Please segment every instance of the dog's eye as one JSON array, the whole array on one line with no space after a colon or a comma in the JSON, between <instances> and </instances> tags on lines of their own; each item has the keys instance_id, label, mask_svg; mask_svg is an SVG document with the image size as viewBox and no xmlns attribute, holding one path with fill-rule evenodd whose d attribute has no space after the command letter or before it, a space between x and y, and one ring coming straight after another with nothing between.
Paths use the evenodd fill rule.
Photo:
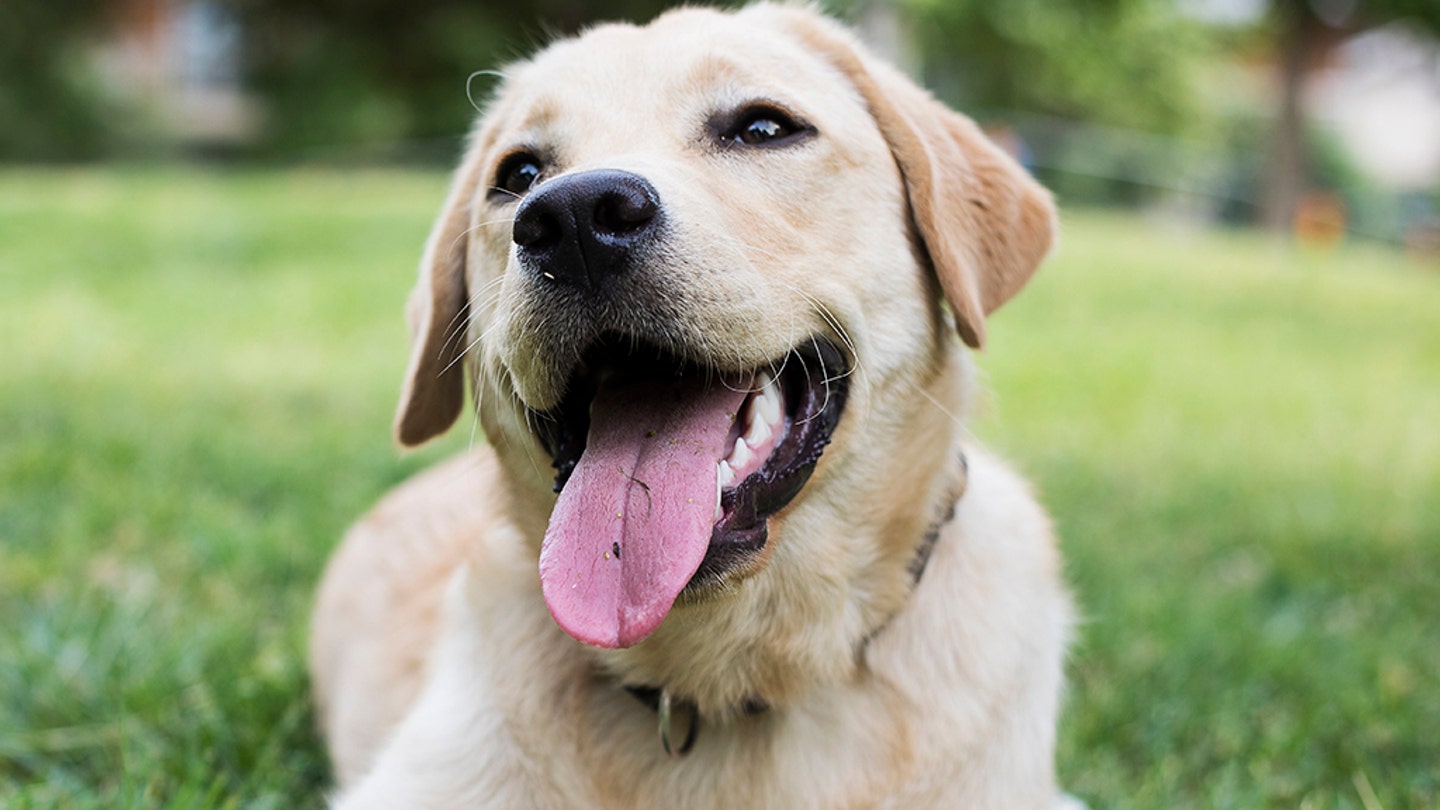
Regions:
<instances>
[{"instance_id":1,"label":"dog's eye","mask_svg":"<svg viewBox=\"0 0 1440 810\"><path fill-rule=\"evenodd\" d=\"M750 146L769 146L778 145L795 137L814 131L799 124L788 115L769 106L751 109L739 116L735 125L731 127L726 140L732 143Z\"/></svg>"},{"instance_id":2,"label":"dog's eye","mask_svg":"<svg viewBox=\"0 0 1440 810\"><path fill-rule=\"evenodd\" d=\"M542 173L542 167L538 158L528 153L517 153L505 159L497 172L493 190L499 192L504 196L515 198L522 196L532 187Z\"/></svg>"},{"instance_id":3,"label":"dog's eye","mask_svg":"<svg viewBox=\"0 0 1440 810\"><path fill-rule=\"evenodd\" d=\"M793 133L796 129L776 119L778 116L767 115L762 117L757 117L745 124L738 136L741 142L751 145L755 145L780 138Z\"/></svg>"}]
</instances>

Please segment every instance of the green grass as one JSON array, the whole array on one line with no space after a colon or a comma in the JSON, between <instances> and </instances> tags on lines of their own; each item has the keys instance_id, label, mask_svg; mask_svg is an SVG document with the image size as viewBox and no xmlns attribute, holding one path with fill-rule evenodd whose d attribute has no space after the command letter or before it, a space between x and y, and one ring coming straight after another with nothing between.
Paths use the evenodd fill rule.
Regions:
<instances>
[{"instance_id":1,"label":"green grass","mask_svg":"<svg viewBox=\"0 0 1440 810\"><path fill-rule=\"evenodd\" d=\"M9 807L317 807L327 771L313 729L303 659L306 619L317 575L339 532L383 491L437 454L400 460L390 444L387 425L407 347L401 307L428 223L444 190L443 176L380 173L195 174L138 172L6 173L0 177L0 533L0 804Z\"/></svg>"},{"instance_id":2,"label":"green grass","mask_svg":"<svg viewBox=\"0 0 1440 810\"><path fill-rule=\"evenodd\" d=\"M386 172L2 171L0 181L0 806L61 808L318 806L327 775L306 687L303 653L308 606L321 565L343 527L394 482L470 440L462 429L438 448L400 459L387 431L406 350L400 307L446 179L438 174ZM981 360L994 394L975 429L1034 478L1061 530L1072 583L1084 612L1061 733L1061 780L1097 808L1440 807L1440 289L1440 278L1380 249L1305 256L1253 236L1164 233L1132 219L1074 215L1060 256L992 324L992 347Z\"/></svg>"},{"instance_id":3,"label":"green grass","mask_svg":"<svg viewBox=\"0 0 1440 810\"><path fill-rule=\"evenodd\" d=\"M978 430L1022 465L1055 513L1085 621L1071 664L1072 688L1061 737L1061 771L1068 787L1104 807L1344 807L1440 807L1440 408L1440 274L1419 272L1388 252L1351 250L1328 256L1304 256L1256 237L1156 233L1128 220L1076 217L1059 259L994 323L993 350L985 360L996 403Z\"/></svg>"}]
</instances>

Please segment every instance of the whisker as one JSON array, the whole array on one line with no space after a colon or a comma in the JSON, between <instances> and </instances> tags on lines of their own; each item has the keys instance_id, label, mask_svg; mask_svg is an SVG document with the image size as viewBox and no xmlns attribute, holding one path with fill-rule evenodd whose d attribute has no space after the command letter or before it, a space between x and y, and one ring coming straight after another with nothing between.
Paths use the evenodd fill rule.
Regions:
<instances>
[{"instance_id":1,"label":"whisker","mask_svg":"<svg viewBox=\"0 0 1440 810\"><path fill-rule=\"evenodd\" d=\"M444 341L441 348L442 353L447 350L469 324L468 315L473 315L477 310L476 306L480 301L482 297L498 286L504 280L502 276L485 283L467 302L467 306L461 308L447 325Z\"/></svg>"},{"instance_id":2,"label":"whisker","mask_svg":"<svg viewBox=\"0 0 1440 810\"><path fill-rule=\"evenodd\" d=\"M482 107L475 99L472 92L472 84L475 79L481 76L491 76L503 80L505 75L502 72L494 70L478 70L473 72L467 77L465 85L466 96L473 109L478 113L483 114L484 110Z\"/></svg>"},{"instance_id":3,"label":"whisker","mask_svg":"<svg viewBox=\"0 0 1440 810\"><path fill-rule=\"evenodd\" d=\"M473 451L480 426L480 417L484 370L483 365L477 363L477 366L482 366L472 381L472 403L473 409L471 430L468 445L468 449Z\"/></svg>"},{"instance_id":4,"label":"whisker","mask_svg":"<svg viewBox=\"0 0 1440 810\"><path fill-rule=\"evenodd\" d=\"M948 409L944 405L918 384L911 380L906 379L905 382L944 415L948 417L967 439L978 442L978 438L967 426L962 418Z\"/></svg>"},{"instance_id":5,"label":"whisker","mask_svg":"<svg viewBox=\"0 0 1440 810\"><path fill-rule=\"evenodd\" d=\"M455 356L445 367L441 372L442 374L450 369L478 346L482 344L494 330L500 326L500 322L490 324L461 350L457 352ZM497 294L497 298L505 293L502 291Z\"/></svg>"}]
</instances>

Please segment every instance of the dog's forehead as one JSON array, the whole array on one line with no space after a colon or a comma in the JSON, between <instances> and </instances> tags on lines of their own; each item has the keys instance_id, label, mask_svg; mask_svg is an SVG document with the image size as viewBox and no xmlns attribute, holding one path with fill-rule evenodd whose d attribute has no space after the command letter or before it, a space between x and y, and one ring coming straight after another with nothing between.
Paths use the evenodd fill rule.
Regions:
<instances>
[{"instance_id":1,"label":"dog's forehead","mask_svg":"<svg viewBox=\"0 0 1440 810\"><path fill-rule=\"evenodd\" d=\"M521 132L583 125L586 138L595 138L608 120L627 138L643 138L647 133L629 127L647 125L662 128L669 124L690 125L694 118L727 106L761 98L796 105L813 114L819 108L848 104L857 109L864 105L838 72L765 17L700 10L686 10L667 14L646 26L611 24L594 28L581 36L556 43L510 71L500 99L512 112L510 125Z\"/></svg>"}]
</instances>

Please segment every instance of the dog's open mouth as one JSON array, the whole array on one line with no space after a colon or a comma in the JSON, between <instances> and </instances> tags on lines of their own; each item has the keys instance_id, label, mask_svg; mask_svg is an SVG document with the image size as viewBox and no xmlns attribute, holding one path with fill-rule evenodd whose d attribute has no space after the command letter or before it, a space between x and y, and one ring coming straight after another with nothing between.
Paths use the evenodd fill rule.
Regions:
<instances>
[{"instance_id":1,"label":"dog's open mouth","mask_svg":"<svg viewBox=\"0 0 1440 810\"><path fill-rule=\"evenodd\" d=\"M598 340L571 376L563 404L550 413L531 415L542 442L554 459L558 497L542 546L540 569L544 597L559 626L584 643L607 648L628 647L641 641L657 628L682 592L694 593L721 582L728 572L753 560L767 542L767 519L791 502L805 485L839 421L847 391L844 356L833 343L817 338L761 369L743 373L725 373L685 361L668 352L624 337Z\"/></svg>"}]
</instances>

